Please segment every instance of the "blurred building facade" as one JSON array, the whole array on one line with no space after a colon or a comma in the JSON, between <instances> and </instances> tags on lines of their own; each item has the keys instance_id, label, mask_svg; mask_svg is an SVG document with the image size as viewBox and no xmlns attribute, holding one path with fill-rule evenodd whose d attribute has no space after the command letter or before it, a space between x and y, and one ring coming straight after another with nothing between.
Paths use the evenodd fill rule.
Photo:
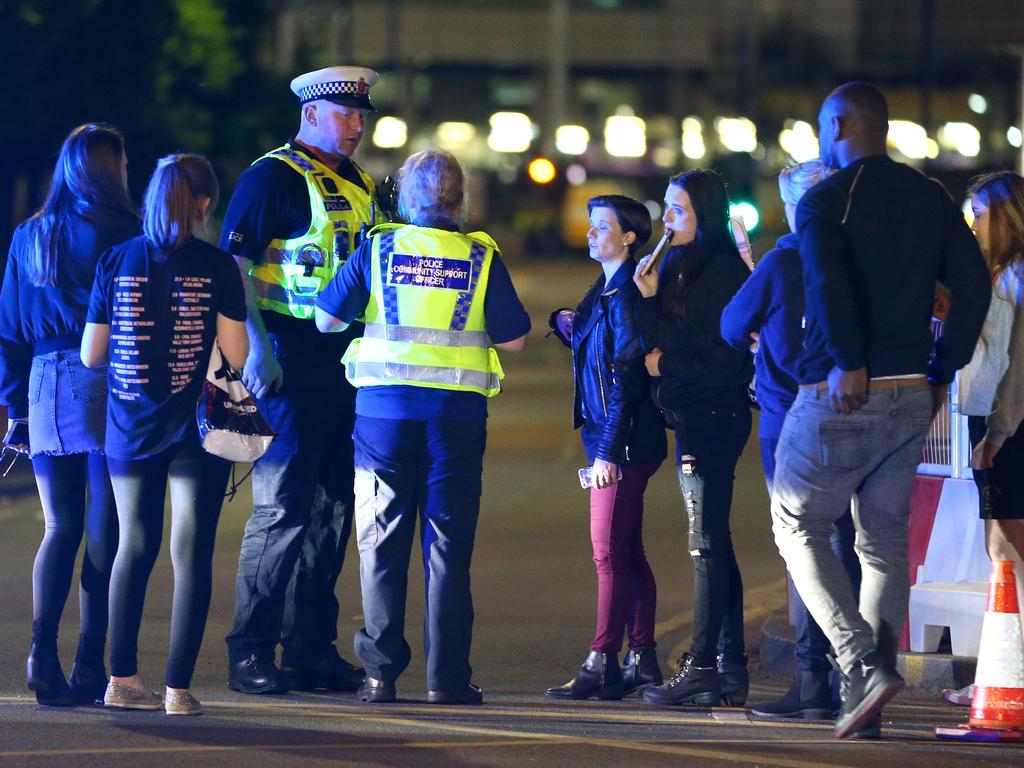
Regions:
<instances>
[{"instance_id":1,"label":"blurred building facade","mask_svg":"<svg viewBox=\"0 0 1024 768\"><path fill-rule=\"evenodd\" d=\"M779 224L782 209L775 202L774 176L786 162L815 154L816 111L822 97L840 81L864 78L880 84L891 101L895 154L945 179L955 193L971 173L982 168L1015 166L1021 150L1021 64L1024 47L1024 20L1020 0L757 0L353 0L347 3L295 0L282 5L265 54L265 66L286 74L343 60L375 66L384 77L374 93L379 109L374 140L360 150L373 172L385 172L409 152L430 145L443 145L505 187L525 178L531 158L550 157L558 172L538 201L567 199L566 187L609 176L634 180L626 189L658 200L666 175L682 168L712 164L728 176L734 195L752 200L766 212L766 224ZM530 209L529 186L515 192L521 208ZM476 198L501 207L494 193Z\"/></svg>"}]
</instances>

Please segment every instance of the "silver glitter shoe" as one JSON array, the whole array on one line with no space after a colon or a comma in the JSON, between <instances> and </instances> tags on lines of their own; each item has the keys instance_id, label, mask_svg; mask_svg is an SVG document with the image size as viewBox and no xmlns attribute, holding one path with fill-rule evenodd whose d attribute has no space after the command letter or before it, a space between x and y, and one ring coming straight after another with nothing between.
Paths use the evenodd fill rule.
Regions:
<instances>
[{"instance_id":1,"label":"silver glitter shoe","mask_svg":"<svg viewBox=\"0 0 1024 768\"><path fill-rule=\"evenodd\" d=\"M163 707L163 701L160 696L147 690L141 690L118 683L109 682L103 698L104 705L108 707L145 710L157 710Z\"/></svg>"},{"instance_id":2,"label":"silver glitter shoe","mask_svg":"<svg viewBox=\"0 0 1024 768\"><path fill-rule=\"evenodd\" d=\"M165 712L169 715L199 715L203 713L203 709L200 701L193 696L188 690L175 690L167 687L164 702Z\"/></svg>"}]
</instances>

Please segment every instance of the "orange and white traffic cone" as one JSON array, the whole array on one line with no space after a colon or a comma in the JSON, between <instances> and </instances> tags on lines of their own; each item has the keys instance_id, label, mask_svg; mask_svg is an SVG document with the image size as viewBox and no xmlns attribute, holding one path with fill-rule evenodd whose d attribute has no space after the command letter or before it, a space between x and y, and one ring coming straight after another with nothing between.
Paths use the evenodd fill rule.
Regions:
<instances>
[{"instance_id":1,"label":"orange and white traffic cone","mask_svg":"<svg viewBox=\"0 0 1024 768\"><path fill-rule=\"evenodd\" d=\"M975 741L1020 741L1024 727L1024 638L1022 638L1020 614L1012 561L994 561L986 610L983 621L970 718L967 726L959 728L936 728L935 734L941 738Z\"/></svg>"},{"instance_id":2,"label":"orange and white traffic cone","mask_svg":"<svg viewBox=\"0 0 1024 768\"><path fill-rule=\"evenodd\" d=\"M969 725L973 727L1006 728L1024 728L1024 642L1022 638L1018 599L1012 561L994 561L988 599L983 623Z\"/></svg>"}]
</instances>

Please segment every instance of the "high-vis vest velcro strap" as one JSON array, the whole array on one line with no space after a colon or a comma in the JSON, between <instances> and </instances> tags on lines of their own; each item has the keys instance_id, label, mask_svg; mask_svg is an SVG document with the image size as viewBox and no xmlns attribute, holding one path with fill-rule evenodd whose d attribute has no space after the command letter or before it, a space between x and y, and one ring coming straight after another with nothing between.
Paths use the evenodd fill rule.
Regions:
<instances>
[{"instance_id":1,"label":"high-vis vest velcro strap","mask_svg":"<svg viewBox=\"0 0 1024 768\"><path fill-rule=\"evenodd\" d=\"M490 267L495 248L489 237L407 225L375 229L371 235L371 296L365 312L366 325L363 337L353 341L344 357L347 377L355 387L399 384L475 392L490 397L498 394L503 373L498 356L487 335L483 307Z\"/></svg>"},{"instance_id":2,"label":"high-vis vest velcro strap","mask_svg":"<svg viewBox=\"0 0 1024 768\"><path fill-rule=\"evenodd\" d=\"M271 240L260 261L249 270L258 307L303 319L313 318L315 298L327 285L347 258L363 223L373 223L377 206L372 179L355 165L366 188L362 188L338 175L328 166L285 145L263 156L283 162L305 178L309 197L311 223L307 232L296 238Z\"/></svg>"}]
</instances>

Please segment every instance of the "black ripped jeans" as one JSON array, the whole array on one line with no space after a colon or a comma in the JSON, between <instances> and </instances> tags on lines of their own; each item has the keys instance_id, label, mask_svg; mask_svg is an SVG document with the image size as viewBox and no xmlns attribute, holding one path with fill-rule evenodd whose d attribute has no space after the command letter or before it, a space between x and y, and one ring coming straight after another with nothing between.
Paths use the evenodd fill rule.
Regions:
<instances>
[{"instance_id":1,"label":"black ripped jeans","mask_svg":"<svg viewBox=\"0 0 1024 768\"><path fill-rule=\"evenodd\" d=\"M703 498L688 511L689 525L688 548L694 567L694 625L691 652L696 666L714 667L719 651L730 661L742 662L745 652L743 614L743 586L732 543L729 523L735 468L751 431L752 417L745 401L703 403L680 414L674 426L677 444L677 461L691 464L690 468L703 482ZM692 476L686 480L680 466L680 484L684 497L694 488Z\"/></svg>"}]
</instances>

